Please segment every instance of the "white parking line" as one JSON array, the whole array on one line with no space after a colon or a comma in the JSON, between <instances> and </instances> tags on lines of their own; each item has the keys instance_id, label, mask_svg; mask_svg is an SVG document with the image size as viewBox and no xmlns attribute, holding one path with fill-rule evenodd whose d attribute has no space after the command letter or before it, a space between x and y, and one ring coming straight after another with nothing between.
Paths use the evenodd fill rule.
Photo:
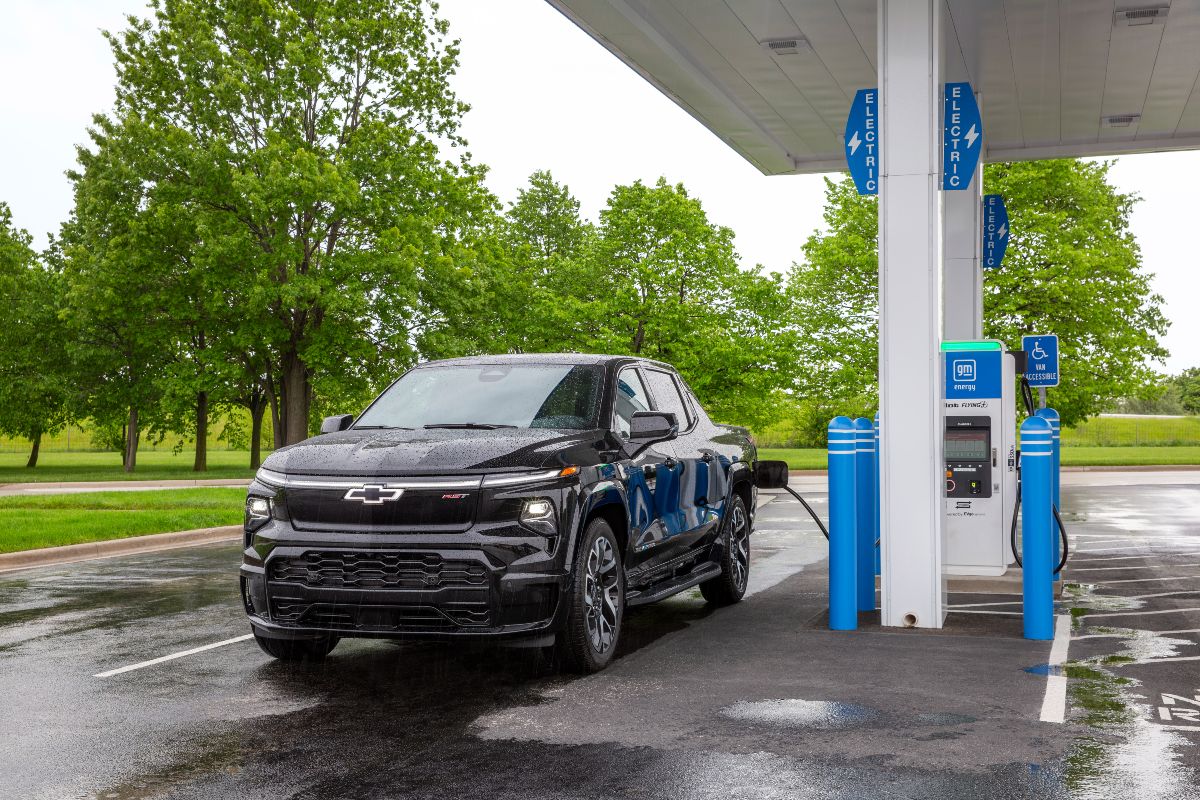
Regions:
<instances>
[{"instance_id":1,"label":"white parking line","mask_svg":"<svg viewBox=\"0 0 1200 800\"><path fill-rule=\"evenodd\" d=\"M1089 613L1085 616L1088 621L1092 619L1101 617L1124 616L1136 616L1158 614L1192 612L1200 612L1200 608L1183 608L1159 610L1117 612Z\"/></svg>"},{"instance_id":2,"label":"white parking line","mask_svg":"<svg viewBox=\"0 0 1200 800\"><path fill-rule=\"evenodd\" d=\"M253 633L241 636L164 656L143 662L95 674L94 678L105 678L151 666L228 645L252 639Z\"/></svg>"},{"instance_id":3,"label":"white parking line","mask_svg":"<svg viewBox=\"0 0 1200 800\"><path fill-rule=\"evenodd\" d=\"M1047 684L1040 715L1040 722L1063 723L1065 719L1067 684L1067 676L1059 670L1052 669L1047 676ZM1062 614L1056 616L1055 632L1048 664L1053 668L1061 668L1066 662L1070 639L1071 619L1069 615Z\"/></svg>"},{"instance_id":4,"label":"white parking line","mask_svg":"<svg viewBox=\"0 0 1200 800\"><path fill-rule=\"evenodd\" d=\"M1152 582L1182 580L1200 580L1200 575L1191 575L1189 576L1165 577L1158 577L1134 579L1100 580L1096 581L1095 585L1104 586L1112 584L1118 584L1144 582Z\"/></svg>"},{"instance_id":5,"label":"white parking line","mask_svg":"<svg viewBox=\"0 0 1200 800\"><path fill-rule=\"evenodd\" d=\"M1120 552L1135 550L1143 550L1147 551L1151 554L1157 554L1167 552L1176 552L1182 554L1192 555L1200 553L1198 550L1182 550L1178 546L1168 545L1157 545L1148 544L1144 545L1136 545L1111 548L1105 548L1083 549L1076 550L1076 554L1082 554Z\"/></svg>"},{"instance_id":6,"label":"white parking line","mask_svg":"<svg viewBox=\"0 0 1200 800\"><path fill-rule=\"evenodd\" d=\"M1070 572L1074 573L1077 572L1100 572L1116 570L1137 570L1141 567L1129 566L1075 566L1070 568ZM1170 566L1185 566L1189 567L1196 566L1200 566L1200 564L1173 564Z\"/></svg>"},{"instance_id":7,"label":"white parking line","mask_svg":"<svg viewBox=\"0 0 1200 800\"><path fill-rule=\"evenodd\" d=\"M1119 561L1136 560L1149 558L1149 555L1140 555L1136 556L1127 556L1109 557L1086 559L1072 559L1073 564L1081 562L1085 563L1100 562Z\"/></svg>"}]
</instances>

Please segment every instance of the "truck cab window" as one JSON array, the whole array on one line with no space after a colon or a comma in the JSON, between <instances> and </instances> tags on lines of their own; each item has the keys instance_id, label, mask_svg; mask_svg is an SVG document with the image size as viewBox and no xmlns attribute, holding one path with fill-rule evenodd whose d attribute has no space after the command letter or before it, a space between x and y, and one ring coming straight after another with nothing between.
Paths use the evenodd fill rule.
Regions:
<instances>
[{"instance_id":1,"label":"truck cab window","mask_svg":"<svg viewBox=\"0 0 1200 800\"><path fill-rule=\"evenodd\" d=\"M614 395L613 429L624 438L628 438L632 416L636 412L650 410L647 394L636 368L629 367L624 369L618 374L616 388Z\"/></svg>"},{"instance_id":2,"label":"truck cab window","mask_svg":"<svg viewBox=\"0 0 1200 800\"><path fill-rule=\"evenodd\" d=\"M656 410L675 414L680 431L688 430L694 421L682 397L678 386L673 376L660 370L648 369L645 374L656 404Z\"/></svg>"}]
</instances>

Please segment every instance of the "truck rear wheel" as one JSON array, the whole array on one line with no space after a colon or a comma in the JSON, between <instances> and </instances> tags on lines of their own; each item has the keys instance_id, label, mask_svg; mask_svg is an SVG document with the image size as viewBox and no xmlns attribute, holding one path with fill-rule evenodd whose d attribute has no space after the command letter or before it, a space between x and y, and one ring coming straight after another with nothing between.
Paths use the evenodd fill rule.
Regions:
<instances>
[{"instance_id":1,"label":"truck rear wheel","mask_svg":"<svg viewBox=\"0 0 1200 800\"><path fill-rule=\"evenodd\" d=\"M720 562L722 570L720 575L701 584L699 588L706 601L717 606L728 605L742 600L747 588L750 564L750 524L744 500L735 492L729 505L726 521L726 529L723 551Z\"/></svg>"}]
</instances>

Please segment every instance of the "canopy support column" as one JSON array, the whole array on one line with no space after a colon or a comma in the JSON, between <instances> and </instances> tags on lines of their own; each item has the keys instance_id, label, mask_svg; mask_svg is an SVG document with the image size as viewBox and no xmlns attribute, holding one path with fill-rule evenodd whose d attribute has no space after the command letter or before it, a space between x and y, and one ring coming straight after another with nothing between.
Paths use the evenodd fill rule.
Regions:
<instances>
[{"instance_id":1,"label":"canopy support column","mask_svg":"<svg viewBox=\"0 0 1200 800\"><path fill-rule=\"evenodd\" d=\"M941 628L947 612L943 571L943 376L940 353L942 326L943 219L941 181L943 0L879 0L878 9L881 166L879 201L880 334L882 625L891 626Z\"/></svg>"},{"instance_id":2,"label":"canopy support column","mask_svg":"<svg viewBox=\"0 0 1200 800\"><path fill-rule=\"evenodd\" d=\"M945 308L944 333L946 340L975 340L983 338L982 308L983 277L981 260L982 246L982 160L966 190L944 192L945 217L944 304Z\"/></svg>"}]
</instances>

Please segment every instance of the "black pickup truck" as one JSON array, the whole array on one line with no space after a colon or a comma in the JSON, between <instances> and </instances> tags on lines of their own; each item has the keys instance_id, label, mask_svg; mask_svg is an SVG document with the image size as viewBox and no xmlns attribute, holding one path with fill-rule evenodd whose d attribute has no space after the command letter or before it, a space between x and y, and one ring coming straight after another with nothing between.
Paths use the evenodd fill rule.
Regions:
<instances>
[{"instance_id":1,"label":"black pickup truck","mask_svg":"<svg viewBox=\"0 0 1200 800\"><path fill-rule=\"evenodd\" d=\"M320 435L271 454L248 490L240 590L255 638L266 653L285 660L320 660L344 637L437 638L491 637L524 646L556 647L566 666L578 671L599 671L614 658L626 608L659 600L697 585L708 603L725 604L740 601L747 587L756 486L754 445L746 429L714 424L675 370L665 363L631 357L545 354L465 358L423 364L403 374L358 417L328 417Z\"/></svg>"}]
</instances>

